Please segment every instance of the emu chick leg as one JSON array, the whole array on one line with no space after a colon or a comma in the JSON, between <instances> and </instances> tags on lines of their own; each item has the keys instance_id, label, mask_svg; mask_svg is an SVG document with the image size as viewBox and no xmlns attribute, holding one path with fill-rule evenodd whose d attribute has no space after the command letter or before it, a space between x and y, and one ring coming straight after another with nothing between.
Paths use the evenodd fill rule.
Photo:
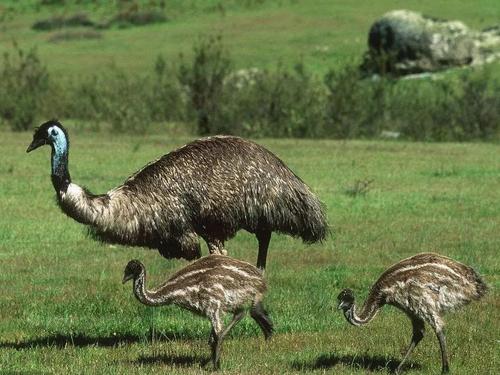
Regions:
<instances>
[{"instance_id":1,"label":"emu chick leg","mask_svg":"<svg viewBox=\"0 0 500 375\"><path fill-rule=\"evenodd\" d=\"M442 365L442 373L448 373L449 371L449 365L447 357L446 342L445 336L443 331L442 329L440 330L436 330L436 334L438 338L440 346L441 351Z\"/></svg>"},{"instance_id":2,"label":"emu chick leg","mask_svg":"<svg viewBox=\"0 0 500 375\"><path fill-rule=\"evenodd\" d=\"M425 327L424 321L417 317L411 315L411 319L413 328L413 332L411 341L406 353L404 357L395 371L396 375L401 373L404 362L407 360L414 349L422 339L424 335Z\"/></svg>"}]
</instances>

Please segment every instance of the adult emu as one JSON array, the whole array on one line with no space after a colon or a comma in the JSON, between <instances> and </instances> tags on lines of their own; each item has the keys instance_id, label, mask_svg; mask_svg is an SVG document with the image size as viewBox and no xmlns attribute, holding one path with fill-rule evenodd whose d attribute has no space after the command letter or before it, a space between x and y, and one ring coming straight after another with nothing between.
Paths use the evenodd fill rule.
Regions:
<instances>
[{"instance_id":1,"label":"adult emu","mask_svg":"<svg viewBox=\"0 0 500 375\"><path fill-rule=\"evenodd\" d=\"M442 313L457 309L473 300L477 300L483 297L487 290L487 286L476 272L472 268L447 257L432 253L421 253L401 261L392 266L382 274L372 287L370 292L362 308L358 312L352 290L346 288L338 295L339 309L343 309L344 315L348 322L356 326L366 324L372 320L380 308L385 304L393 305L405 312L411 320L413 328L413 333L411 342L403 359L395 372L400 373L403 364L424 336L425 321L432 327L436 334L440 345L442 364L442 374L449 371Z\"/></svg>"},{"instance_id":2,"label":"adult emu","mask_svg":"<svg viewBox=\"0 0 500 375\"><path fill-rule=\"evenodd\" d=\"M327 232L327 223L323 206L302 180L293 173L283 162L268 150L250 141L230 136L217 136L199 139L165 155L147 165L127 179L123 184L101 195L94 195L71 181L68 166L69 140L67 130L56 120L49 120L36 129L27 153L45 144L52 147L51 175L58 203L63 212L77 221L89 226L90 231L98 238L107 242L155 248L166 258L184 258L190 260L201 256L199 235L205 240L211 253L225 254L224 242L232 237L240 229L244 229L256 235L259 245L257 267L265 269L268 248L272 231L279 232L302 238L304 242L311 243L323 240Z\"/></svg>"}]
</instances>

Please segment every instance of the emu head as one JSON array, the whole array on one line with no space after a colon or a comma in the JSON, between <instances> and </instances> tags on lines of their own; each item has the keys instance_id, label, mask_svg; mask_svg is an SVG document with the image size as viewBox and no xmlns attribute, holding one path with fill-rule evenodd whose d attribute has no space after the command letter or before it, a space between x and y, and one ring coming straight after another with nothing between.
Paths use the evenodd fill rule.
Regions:
<instances>
[{"instance_id":1,"label":"emu head","mask_svg":"<svg viewBox=\"0 0 500 375\"><path fill-rule=\"evenodd\" d=\"M53 149L56 147L60 147L67 151L69 145L68 136L66 131L59 121L54 119L44 123L35 129L32 142L28 147L26 151L28 153L44 145L51 145Z\"/></svg>"},{"instance_id":2,"label":"emu head","mask_svg":"<svg viewBox=\"0 0 500 375\"><path fill-rule=\"evenodd\" d=\"M338 302L338 309L342 309L344 311L348 310L353 306L355 298L354 295L353 291L350 289L343 289L337 298Z\"/></svg>"},{"instance_id":3,"label":"emu head","mask_svg":"<svg viewBox=\"0 0 500 375\"><path fill-rule=\"evenodd\" d=\"M124 283L128 281L129 280L138 278L144 270L144 268L143 264L139 261L134 259L134 260L129 261L129 262L125 268L122 283Z\"/></svg>"}]
</instances>

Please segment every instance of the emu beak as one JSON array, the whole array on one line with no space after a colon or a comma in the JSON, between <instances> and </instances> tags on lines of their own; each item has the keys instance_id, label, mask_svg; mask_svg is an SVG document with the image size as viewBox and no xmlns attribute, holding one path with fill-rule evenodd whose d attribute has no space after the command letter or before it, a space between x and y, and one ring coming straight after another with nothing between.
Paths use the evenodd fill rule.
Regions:
<instances>
[{"instance_id":1,"label":"emu beak","mask_svg":"<svg viewBox=\"0 0 500 375\"><path fill-rule=\"evenodd\" d=\"M45 139L36 139L38 140L33 140L29 146L28 147L26 151L28 153L34 150L39 147L44 145L48 143L47 142Z\"/></svg>"},{"instance_id":2,"label":"emu beak","mask_svg":"<svg viewBox=\"0 0 500 375\"><path fill-rule=\"evenodd\" d=\"M344 302L342 301L340 302L339 303L337 307L338 310L342 310L344 306Z\"/></svg>"},{"instance_id":3,"label":"emu beak","mask_svg":"<svg viewBox=\"0 0 500 375\"><path fill-rule=\"evenodd\" d=\"M130 275L126 275L123 277L122 284L125 284L128 280L132 279L132 276Z\"/></svg>"}]
</instances>

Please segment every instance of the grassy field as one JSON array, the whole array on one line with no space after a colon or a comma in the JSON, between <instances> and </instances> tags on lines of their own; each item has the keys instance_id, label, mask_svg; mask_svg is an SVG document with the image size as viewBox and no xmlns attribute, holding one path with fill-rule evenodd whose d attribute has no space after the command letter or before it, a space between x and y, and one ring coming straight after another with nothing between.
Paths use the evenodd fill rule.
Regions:
<instances>
[{"instance_id":1,"label":"grassy field","mask_svg":"<svg viewBox=\"0 0 500 375\"><path fill-rule=\"evenodd\" d=\"M0 23L0 53L11 50L13 39L23 48L36 46L42 59L55 76L89 75L103 70L112 63L134 73L149 71L160 52L171 62L177 60L180 53L190 55L193 43L202 35L221 33L237 67L264 67L275 68L279 61L291 65L301 61L314 72L323 74L330 68L354 62L359 62L366 47L368 30L375 19L390 10L404 8L422 12L438 18L461 20L471 27L480 29L497 24L500 17L500 6L497 0L460 1L448 1L410 0L403 3L396 0L372 0L341 1L319 0L312 1L300 0L221 1L217 0L166 1L165 13L170 19L167 23L135 28L104 30L100 39L53 43L49 41L53 32L37 32L30 28L35 21L54 15L70 15L82 10L86 12L96 21L109 18L117 9L111 4L97 6L83 2L63 7L36 7L36 0L18 2L6 0L0 4L0 13L7 13L10 5L15 10L4 17L5 21Z\"/></svg>"},{"instance_id":2,"label":"grassy field","mask_svg":"<svg viewBox=\"0 0 500 375\"><path fill-rule=\"evenodd\" d=\"M499 257L500 191L500 155L497 144L432 144L395 142L271 140L258 141L277 154L312 187L326 205L334 235L321 245L307 246L292 238L276 235L272 238L266 274L270 287L265 303L275 324L276 332L272 340L266 344L256 326L248 316L232 332L222 348L222 373L274 374L303 372L351 374L368 372L385 373L396 367L410 338L411 325L405 316L393 308L385 308L370 325L360 328L350 326L336 309L336 296L343 287L352 287L362 300L382 270L400 259L422 251L435 251L474 266L490 285L490 292L483 300L446 317L451 367L454 374L491 374L500 372L499 353L500 261ZM138 303L133 296L130 285L121 286L123 268L129 259L138 258L145 262L150 275L149 285L153 286L184 265L185 261L166 261L155 251L101 244L88 238L83 227L62 214L56 206L49 175L49 148L26 155L25 151L32 134L4 132L0 142L0 255L2 270L0 274L0 373L97 373L101 374L168 373L199 373L209 358L208 339L209 323L175 307L149 309ZM138 137L86 133L70 128L71 141L70 168L73 179L96 193L105 192L148 161L181 145L190 139L154 135ZM440 370L439 347L430 330L409 361L409 373L436 373ZM241 231L228 245L229 254L255 263L257 242L253 236ZM366 194L348 195L357 180L373 179Z\"/></svg>"}]
</instances>

